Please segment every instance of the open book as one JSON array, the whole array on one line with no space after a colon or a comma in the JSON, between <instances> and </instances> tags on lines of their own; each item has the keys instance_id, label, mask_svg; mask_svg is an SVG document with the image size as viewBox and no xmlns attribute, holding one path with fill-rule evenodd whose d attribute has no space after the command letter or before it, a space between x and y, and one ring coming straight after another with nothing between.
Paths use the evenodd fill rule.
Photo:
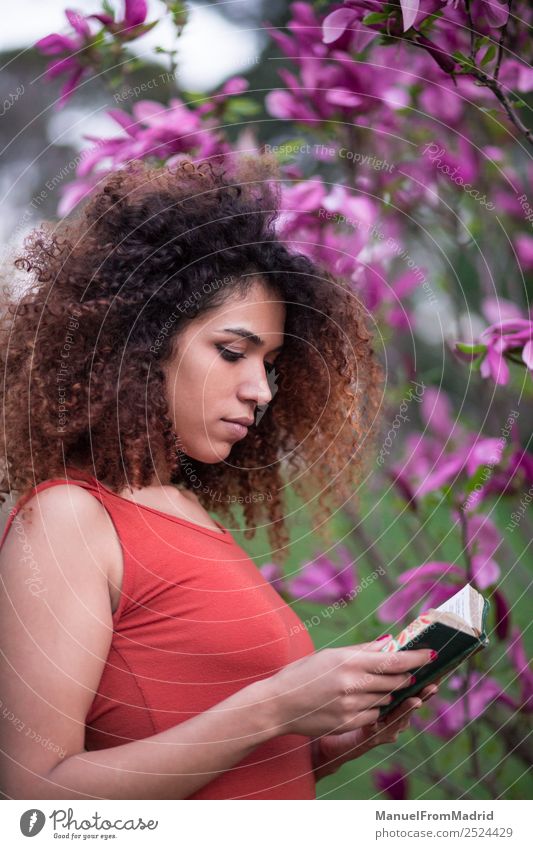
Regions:
<instances>
[{"instance_id":1,"label":"open book","mask_svg":"<svg viewBox=\"0 0 533 849\"><path fill-rule=\"evenodd\" d=\"M429 683L459 665L463 660L486 646L489 642L485 629L487 616L490 604L474 587L467 583L461 590L437 608L430 608L421 614L395 638L386 643L382 651L389 652L423 648L432 648L438 652L438 657L433 661L410 671L417 678L414 683L400 690L394 691L394 698L391 703L380 707L380 718L384 717L402 701L406 698L417 694Z\"/></svg>"}]
</instances>

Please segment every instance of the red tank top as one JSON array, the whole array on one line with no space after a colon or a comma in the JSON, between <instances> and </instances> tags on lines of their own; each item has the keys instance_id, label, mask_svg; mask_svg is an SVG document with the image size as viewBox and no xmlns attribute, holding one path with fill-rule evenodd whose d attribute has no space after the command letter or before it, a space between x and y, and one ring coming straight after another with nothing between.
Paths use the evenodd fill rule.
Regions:
<instances>
[{"instance_id":1,"label":"red tank top","mask_svg":"<svg viewBox=\"0 0 533 849\"><path fill-rule=\"evenodd\" d=\"M314 645L300 618L282 599L226 528L216 522L221 531L202 527L191 522L123 498L80 470L67 468L67 478L50 479L37 485L11 509L0 546L16 513L34 492L65 483L83 486L101 502L110 515L122 547L124 570L119 604L113 615L113 637L99 685L85 722L85 749L104 749L157 734L210 708L249 684L272 675L291 662L314 651ZM245 758L192 795L190 799L316 799L316 793L309 736L284 734L258 746Z\"/></svg>"}]
</instances>

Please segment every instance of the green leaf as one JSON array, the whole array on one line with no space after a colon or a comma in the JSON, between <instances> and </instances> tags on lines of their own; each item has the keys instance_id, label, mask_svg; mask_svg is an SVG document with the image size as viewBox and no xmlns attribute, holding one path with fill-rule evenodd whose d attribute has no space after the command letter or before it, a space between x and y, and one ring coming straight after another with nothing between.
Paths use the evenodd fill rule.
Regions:
<instances>
[{"instance_id":1,"label":"green leaf","mask_svg":"<svg viewBox=\"0 0 533 849\"><path fill-rule=\"evenodd\" d=\"M494 58L496 54L496 47L494 43L491 43L487 49L481 62L481 66L483 66L490 62Z\"/></svg>"},{"instance_id":2,"label":"green leaf","mask_svg":"<svg viewBox=\"0 0 533 849\"><path fill-rule=\"evenodd\" d=\"M474 354L485 353L487 349L487 345L480 343L468 343L456 342L455 347L460 351L464 353L470 354Z\"/></svg>"},{"instance_id":3,"label":"green leaf","mask_svg":"<svg viewBox=\"0 0 533 849\"><path fill-rule=\"evenodd\" d=\"M452 57L462 66L470 68L474 67L472 62L470 58L460 51L456 51L452 53Z\"/></svg>"},{"instance_id":4,"label":"green leaf","mask_svg":"<svg viewBox=\"0 0 533 849\"><path fill-rule=\"evenodd\" d=\"M102 8L104 12L108 14L115 19L115 11L112 6L109 0L103 0L102 4Z\"/></svg>"},{"instance_id":5,"label":"green leaf","mask_svg":"<svg viewBox=\"0 0 533 849\"><path fill-rule=\"evenodd\" d=\"M184 102L188 104L201 105L210 101L210 97L204 93L200 93L189 91L182 90L181 94Z\"/></svg>"},{"instance_id":6,"label":"green leaf","mask_svg":"<svg viewBox=\"0 0 533 849\"><path fill-rule=\"evenodd\" d=\"M133 38L137 38L145 34L155 27L159 23L159 19L154 21L146 24L141 24L136 27L134 33Z\"/></svg>"},{"instance_id":7,"label":"green leaf","mask_svg":"<svg viewBox=\"0 0 533 849\"><path fill-rule=\"evenodd\" d=\"M492 467L487 464L482 464L476 471L467 481L465 488L466 497L480 484L482 484L488 480L492 473Z\"/></svg>"},{"instance_id":8,"label":"green leaf","mask_svg":"<svg viewBox=\"0 0 533 849\"><path fill-rule=\"evenodd\" d=\"M435 23L438 18L442 17L444 11L440 10L427 16L418 27L418 29L421 33L425 35L429 35Z\"/></svg>"},{"instance_id":9,"label":"green leaf","mask_svg":"<svg viewBox=\"0 0 533 849\"><path fill-rule=\"evenodd\" d=\"M388 17L388 13L377 12L375 13L371 13L362 19L362 23L365 25L377 24L378 23L385 22Z\"/></svg>"},{"instance_id":10,"label":"green leaf","mask_svg":"<svg viewBox=\"0 0 533 849\"><path fill-rule=\"evenodd\" d=\"M237 114L244 116L250 116L258 114L261 110L261 105L256 101L248 97L232 97L230 103L232 110Z\"/></svg>"}]
</instances>

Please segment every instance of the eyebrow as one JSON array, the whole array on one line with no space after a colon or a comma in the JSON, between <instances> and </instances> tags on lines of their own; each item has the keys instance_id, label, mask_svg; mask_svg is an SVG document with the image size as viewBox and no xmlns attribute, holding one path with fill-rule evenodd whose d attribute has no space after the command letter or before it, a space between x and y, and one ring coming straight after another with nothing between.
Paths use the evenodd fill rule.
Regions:
<instances>
[{"instance_id":1,"label":"eyebrow","mask_svg":"<svg viewBox=\"0 0 533 849\"><path fill-rule=\"evenodd\" d=\"M224 328L217 332L232 333L248 340L257 347L265 345L264 340L246 328L240 327L236 327L232 328ZM272 350L273 351L279 351L283 348L283 344Z\"/></svg>"}]
</instances>

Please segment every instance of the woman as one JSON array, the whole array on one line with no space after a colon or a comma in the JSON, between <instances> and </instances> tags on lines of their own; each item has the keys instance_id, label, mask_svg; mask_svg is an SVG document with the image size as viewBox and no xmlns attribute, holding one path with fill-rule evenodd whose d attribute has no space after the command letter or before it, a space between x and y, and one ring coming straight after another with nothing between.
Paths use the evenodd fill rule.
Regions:
<instances>
[{"instance_id":1,"label":"woman","mask_svg":"<svg viewBox=\"0 0 533 849\"><path fill-rule=\"evenodd\" d=\"M4 797L36 799L316 798L315 781L377 744L394 740L420 699L410 699L378 725L379 707L410 680L410 670L432 660L427 650L381 655L379 642L316 652L301 622L209 509L233 521L232 505L242 504L247 538L265 526L275 559L286 559L285 492L288 482L311 513L317 534L334 506L352 495L378 408L380 373L358 301L310 261L279 243L274 226L277 202L272 166L267 159L242 160L233 174L184 162L174 169L154 169L138 161L112 175L72 221L34 231L15 265L33 274L33 284L5 314L2 354L4 368L3 491L20 495L7 523L0 553L3 704L1 785ZM305 504L309 491L320 503Z\"/></svg>"}]
</instances>

